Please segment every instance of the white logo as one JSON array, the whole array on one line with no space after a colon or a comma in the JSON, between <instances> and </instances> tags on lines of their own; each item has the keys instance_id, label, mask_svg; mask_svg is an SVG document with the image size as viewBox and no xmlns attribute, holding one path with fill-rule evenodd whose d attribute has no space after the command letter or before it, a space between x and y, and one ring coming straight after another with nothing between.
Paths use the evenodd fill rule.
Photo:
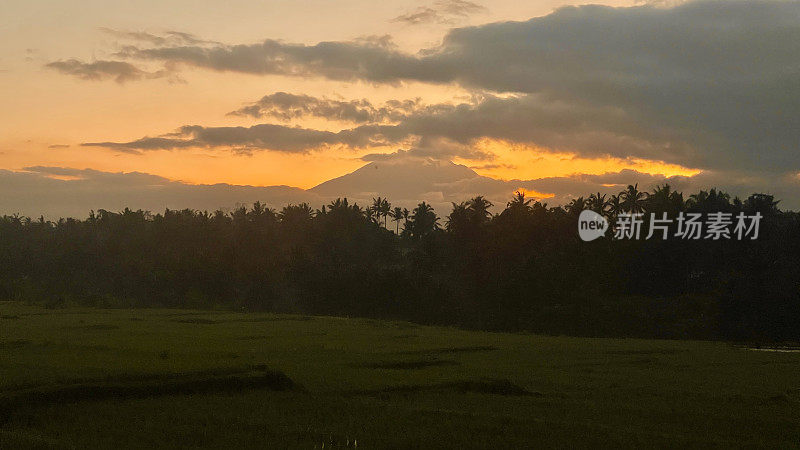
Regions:
<instances>
[{"instance_id":1,"label":"white logo","mask_svg":"<svg viewBox=\"0 0 800 450\"><path fill-rule=\"evenodd\" d=\"M578 220L578 230L580 238L584 241L591 241L604 236L609 225L605 217L591 210L583 210L580 214Z\"/></svg>"}]
</instances>

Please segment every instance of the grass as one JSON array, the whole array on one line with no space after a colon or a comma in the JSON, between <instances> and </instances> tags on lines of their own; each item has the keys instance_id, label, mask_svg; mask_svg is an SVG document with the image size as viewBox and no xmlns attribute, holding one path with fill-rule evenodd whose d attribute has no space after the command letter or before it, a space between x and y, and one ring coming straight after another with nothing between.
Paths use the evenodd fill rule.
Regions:
<instances>
[{"instance_id":1,"label":"grass","mask_svg":"<svg viewBox=\"0 0 800 450\"><path fill-rule=\"evenodd\" d=\"M753 447L787 448L800 446L800 353L756 352L716 342L597 339L475 332L378 320L172 310L45 309L8 302L0 304L0 448L323 448L394 448L683 447L706 448Z\"/></svg>"}]
</instances>

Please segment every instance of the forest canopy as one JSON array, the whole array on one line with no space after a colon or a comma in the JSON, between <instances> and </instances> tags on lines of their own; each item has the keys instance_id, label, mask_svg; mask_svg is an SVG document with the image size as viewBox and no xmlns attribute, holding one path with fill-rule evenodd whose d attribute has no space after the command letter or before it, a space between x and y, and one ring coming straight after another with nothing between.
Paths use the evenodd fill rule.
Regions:
<instances>
[{"instance_id":1,"label":"forest canopy","mask_svg":"<svg viewBox=\"0 0 800 450\"><path fill-rule=\"evenodd\" d=\"M288 205L276 211L259 203L230 212L189 210L93 212L85 220L63 219L54 222L6 215L0 219L0 299L39 302L54 308L74 304L111 307L150 307L211 308L403 319L481 329L576 335L786 341L800 339L800 217L797 212L781 211L772 195L754 194L743 200L714 189L685 196L665 185L646 193L633 184L615 196L592 194L555 208L517 193L500 212L493 215L491 202L479 196L457 204L442 218L424 201L412 210L396 207L380 196L364 207L340 198L316 210L307 204ZM721 241L673 239L614 240L610 228L605 238L583 243L577 233L577 216L588 208L612 222L626 211L675 217L682 212L758 214L762 217L758 239Z\"/></svg>"}]
</instances>

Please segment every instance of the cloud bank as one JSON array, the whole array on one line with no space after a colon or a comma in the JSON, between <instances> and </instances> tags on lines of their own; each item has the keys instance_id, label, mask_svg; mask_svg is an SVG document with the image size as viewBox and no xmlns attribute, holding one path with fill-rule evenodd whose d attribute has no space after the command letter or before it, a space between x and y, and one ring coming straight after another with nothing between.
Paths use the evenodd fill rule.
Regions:
<instances>
[{"instance_id":1,"label":"cloud bank","mask_svg":"<svg viewBox=\"0 0 800 450\"><path fill-rule=\"evenodd\" d=\"M316 208L338 197L346 197L362 205L370 204L373 197L386 196L397 206L411 208L423 200L433 205L440 216L449 214L452 202L460 202L477 195L484 195L501 209L517 189L546 194L541 200L552 206L563 204L578 196L584 196L594 192L617 193L630 183L638 183L641 189L651 189L658 184L669 183L674 187L687 193L727 184L730 194L743 196L762 191L764 180L753 179L732 182L726 173L705 173L691 177L667 177L628 170L595 175L579 174L563 177L549 177L531 180L499 180L479 175L465 166L443 161L420 158L398 158L372 162L350 174L330 180L308 190L284 186L240 186L227 184L195 185L140 172L114 173L94 170L56 167L28 167L21 171L0 170L0 214L18 214L34 217L44 216L49 219L64 217L85 218L91 210L103 209L120 212L125 207L160 212L166 208L175 209L189 208L203 210L230 209L238 205L259 201L277 209L290 203L306 202ZM766 192L783 200L781 208L800 208L800 178L795 177Z\"/></svg>"},{"instance_id":2,"label":"cloud bank","mask_svg":"<svg viewBox=\"0 0 800 450\"><path fill-rule=\"evenodd\" d=\"M117 52L118 64L102 65L74 60L52 63L57 70L87 79L112 78L121 82L143 77L135 64L161 63L176 71L185 66L216 71L326 78L333 80L378 83L423 82L437 84L455 84L478 93L475 100L459 104L425 105L374 105L367 101L321 99L296 94L274 93L232 114L285 121L309 115L355 124L336 132L295 127L287 124L262 124L249 127L208 127L190 124L173 133L123 142L92 142L83 144L133 152L191 147L227 148L242 152L258 151L306 152L334 145L364 148L375 145L400 144L416 155L436 156L439 143L439 158L468 153L477 139L492 138L591 157L632 157L669 162L727 176L730 185L753 179L766 181L764 187L793 182L799 170L800 111L800 3L775 0L702 0L666 7L650 4L621 8L593 5L561 8L548 15L520 22L502 22L450 30L439 46L411 54L400 50L387 39L362 39L305 45L269 39L255 44L223 44L192 40L163 42L144 36ZM491 155L472 154L477 159L491 160ZM391 158L372 154L366 160Z\"/></svg>"},{"instance_id":3,"label":"cloud bank","mask_svg":"<svg viewBox=\"0 0 800 450\"><path fill-rule=\"evenodd\" d=\"M406 118L397 133L427 131L463 142L477 133L471 125L464 134L455 124L456 119L483 123L481 113L496 105L494 112L513 111L494 123L480 127L482 134L527 142L544 147L574 148L586 155L605 153L658 159L694 167L779 172L800 167L797 149L800 131L795 123L800 111L800 3L769 0L692 2L665 9L648 5L620 8L591 5L558 9L552 14L522 22L505 22L450 30L439 47L413 54L405 53L382 41L368 40L298 44L269 40L256 44L223 45L218 44L127 46L117 54L128 61L160 61L176 67L184 65L219 71L325 77L336 80L390 83L409 81L456 84L486 92L516 92L521 100L497 100L479 107L458 109L434 117L437 126L418 123L431 117L425 111ZM362 120L375 112L357 105L319 104L305 107L310 114L336 115L323 109L353 109L339 117ZM258 104L238 112L261 117L295 113L274 106L277 98L268 98L264 107ZM95 73L72 61L61 70L91 79ZM136 76L128 66L106 70L125 80ZM579 138L570 138L568 128L584 127ZM440 128L454 123L450 130Z\"/></svg>"}]
</instances>

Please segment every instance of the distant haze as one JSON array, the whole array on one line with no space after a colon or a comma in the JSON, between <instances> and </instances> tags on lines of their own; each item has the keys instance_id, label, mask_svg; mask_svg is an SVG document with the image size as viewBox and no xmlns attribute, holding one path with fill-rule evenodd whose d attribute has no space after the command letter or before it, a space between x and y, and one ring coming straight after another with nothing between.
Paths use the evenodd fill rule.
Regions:
<instances>
[{"instance_id":1,"label":"distant haze","mask_svg":"<svg viewBox=\"0 0 800 450\"><path fill-rule=\"evenodd\" d=\"M460 202L477 195L484 195L498 207L503 208L514 192L519 190L552 206L562 204L577 196L585 196L594 192L617 193L629 183L638 183L645 189L667 181L678 189L708 189L721 181L710 177L667 177L630 171L578 177L555 177L530 180L499 180L479 175L468 167L447 161L409 158L369 163L349 174L329 180L307 190L286 186L244 186L225 184L190 184L142 173L117 173L48 167L30 167L23 171L0 171L0 214L15 214L52 219L63 217L85 218L91 210L121 211L125 207L160 212L166 209L230 210L238 205L249 205L257 201L278 209L287 204L308 203L316 209L338 197L345 197L364 206L369 205L374 197L386 197L396 206L411 208L423 200L431 204L440 216L448 214L454 202ZM740 185L731 194L744 196L753 192L758 186ZM781 207L793 207L790 202L782 202Z\"/></svg>"}]
</instances>

